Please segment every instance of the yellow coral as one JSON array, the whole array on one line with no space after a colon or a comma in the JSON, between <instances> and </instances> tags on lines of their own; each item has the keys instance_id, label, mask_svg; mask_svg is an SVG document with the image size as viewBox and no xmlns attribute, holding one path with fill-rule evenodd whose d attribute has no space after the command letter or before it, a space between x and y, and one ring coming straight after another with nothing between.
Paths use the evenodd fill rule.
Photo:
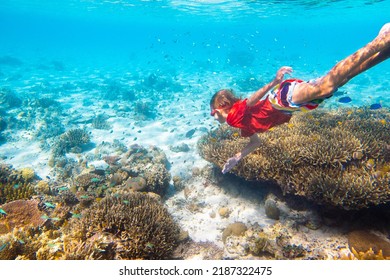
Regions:
<instances>
[{"instance_id":1,"label":"yellow coral","mask_svg":"<svg viewBox=\"0 0 390 280\"><path fill-rule=\"evenodd\" d=\"M22 169L21 170L21 174L24 180L27 181L32 180L30 179L34 178L35 174L34 170L30 168L24 168Z\"/></svg>"},{"instance_id":2,"label":"yellow coral","mask_svg":"<svg viewBox=\"0 0 390 280\"><path fill-rule=\"evenodd\" d=\"M390 260L390 257L384 257L382 251L383 250L379 250L378 254L375 254L371 247L367 252L357 252L353 247L352 250L351 250L355 258L359 260Z\"/></svg>"},{"instance_id":3,"label":"yellow coral","mask_svg":"<svg viewBox=\"0 0 390 280\"><path fill-rule=\"evenodd\" d=\"M49 183L45 181L41 180L36 184L35 189L37 193L45 194L49 194L50 192L50 190Z\"/></svg>"}]
</instances>

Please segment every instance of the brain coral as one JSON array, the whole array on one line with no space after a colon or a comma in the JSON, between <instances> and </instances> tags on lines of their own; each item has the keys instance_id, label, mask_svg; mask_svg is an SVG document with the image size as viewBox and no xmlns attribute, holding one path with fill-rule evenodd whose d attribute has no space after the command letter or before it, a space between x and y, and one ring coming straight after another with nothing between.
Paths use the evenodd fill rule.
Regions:
<instances>
[{"instance_id":1,"label":"brain coral","mask_svg":"<svg viewBox=\"0 0 390 280\"><path fill-rule=\"evenodd\" d=\"M283 192L303 196L317 203L340 207L346 209L360 209L388 202L390 198L390 116L389 110L383 109L374 111L364 108L358 109L341 109L332 111L318 110L307 113L299 113L293 116L290 123L276 127L265 133L259 134L261 144L259 148L245 158L231 171L235 174L248 180L273 181L279 184ZM240 137L238 130L222 125L220 128L210 132L199 140L198 148L202 157L218 166L222 167L228 158L234 155L244 147L248 140Z\"/></svg>"},{"instance_id":2,"label":"brain coral","mask_svg":"<svg viewBox=\"0 0 390 280\"><path fill-rule=\"evenodd\" d=\"M85 243L87 247L90 242L95 242L96 236L110 235L111 248L115 248L115 259L164 259L169 258L176 244L176 240L178 239L179 229L164 206L156 199L144 193L133 192L122 195L107 196L99 202L94 204L82 213L82 218L73 220L67 227L68 234L67 239L74 239ZM109 258L100 252L98 258ZM83 256L77 256L79 260Z\"/></svg>"}]
</instances>

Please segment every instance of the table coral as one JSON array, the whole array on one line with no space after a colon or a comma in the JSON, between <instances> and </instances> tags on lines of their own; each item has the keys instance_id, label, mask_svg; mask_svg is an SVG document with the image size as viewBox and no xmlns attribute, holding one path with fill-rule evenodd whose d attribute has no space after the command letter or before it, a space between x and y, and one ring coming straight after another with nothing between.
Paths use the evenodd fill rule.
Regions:
<instances>
[{"instance_id":1,"label":"table coral","mask_svg":"<svg viewBox=\"0 0 390 280\"><path fill-rule=\"evenodd\" d=\"M285 194L289 193L305 197L319 204L324 204L347 209L360 209L388 202L390 198L390 115L388 110L382 109L373 111L366 108L356 109L328 111L318 109L308 113L298 113L294 115L289 123L276 127L265 133L258 134L261 141L260 147L242 160L231 172L248 180L271 181L278 183ZM226 126L222 126L201 138L198 143L199 152L203 158L222 168L228 158L240 151L247 144L247 140L238 136L240 131Z\"/></svg>"},{"instance_id":2,"label":"table coral","mask_svg":"<svg viewBox=\"0 0 390 280\"><path fill-rule=\"evenodd\" d=\"M0 234L7 233L11 231L15 228L26 227L38 227L44 224L45 220L41 218L43 213L38 209L38 201L32 200L17 200L2 205L1 207L7 214L0 217Z\"/></svg>"}]
</instances>

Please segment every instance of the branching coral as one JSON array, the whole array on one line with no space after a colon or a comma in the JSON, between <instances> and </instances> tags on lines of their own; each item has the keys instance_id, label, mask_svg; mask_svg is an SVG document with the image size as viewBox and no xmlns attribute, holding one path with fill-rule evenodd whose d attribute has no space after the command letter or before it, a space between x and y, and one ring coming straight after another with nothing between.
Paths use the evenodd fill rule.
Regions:
<instances>
[{"instance_id":1,"label":"branching coral","mask_svg":"<svg viewBox=\"0 0 390 280\"><path fill-rule=\"evenodd\" d=\"M77 240L77 243L84 242L84 246L87 247L98 238L105 236L109 236L109 241L105 241L110 243L108 255L100 254L98 258L112 258L110 249L115 248L115 259L164 259L169 258L176 244L179 232L178 226L177 226L164 206L157 200L147 194L134 192L123 195L116 195L106 197L99 202L94 204L82 213L82 218L73 220L67 227L66 231L69 232L67 236L68 240ZM81 259L86 257L78 255L74 258ZM80 250L80 254L83 254L84 250ZM72 246L79 246L74 244Z\"/></svg>"},{"instance_id":2,"label":"branching coral","mask_svg":"<svg viewBox=\"0 0 390 280\"><path fill-rule=\"evenodd\" d=\"M351 251L352 251L356 258L363 259L375 259L375 257L390 258L390 242L384 238L374 233L368 231L360 230L356 230L351 232L347 234L348 240L348 244Z\"/></svg>"},{"instance_id":3,"label":"branching coral","mask_svg":"<svg viewBox=\"0 0 390 280\"><path fill-rule=\"evenodd\" d=\"M92 127L96 129L99 129L106 130L111 128L110 124L107 121L107 120L109 117L103 114L98 114L92 121Z\"/></svg>"},{"instance_id":4,"label":"branching coral","mask_svg":"<svg viewBox=\"0 0 390 280\"><path fill-rule=\"evenodd\" d=\"M299 113L293 116L290 123L276 127L265 133L259 134L261 145L258 149L243 159L232 172L248 180L269 181L276 181L281 187L283 192L303 196L318 203L341 207L345 209L360 209L388 202L390 197L390 113L386 109L374 110L364 109L355 109L331 111L318 110L308 113ZM202 157L218 166L222 167L228 158L235 154L246 145L247 140L239 137L239 131L222 125L219 129L212 131L207 135L202 137L198 143L198 148Z\"/></svg>"},{"instance_id":5,"label":"branching coral","mask_svg":"<svg viewBox=\"0 0 390 280\"><path fill-rule=\"evenodd\" d=\"M15 228L10 232L6 234L0 235L0 248L3 250L0 250L0 260L28 259L36 259L36 252L42 245L42 243L36 241L36 237L41 233L39 229L35 228L23 229L25 228Z\"/></svg>"},{"instance_id":6,"label":"branching coral","mask_svg":"<svg viewBox=\"0 0 390 280\"><path fill-rule=\"evenodd\" d=\"M23 168L19 171L14 169L10 165L0 164L0 204L20 199L29 199L35 194L35 190L33 186L33 180L35 177L35 172L30 168Z\"/></svg>"},{"instance_id":7,"label":"branching coral","mask_svg":"<svg viewBox=\"0 0 390 280\"><path fill-rule=\"evenodd\" d=\"M63 155L68 152L70 151L75 152L80 152L81 150L81 146L90 142L90 136L89 134L86 130L78 128L76 129L72 129L68 131L61 135L53 147L53 155Z\"/></svg>"}]
</instances>

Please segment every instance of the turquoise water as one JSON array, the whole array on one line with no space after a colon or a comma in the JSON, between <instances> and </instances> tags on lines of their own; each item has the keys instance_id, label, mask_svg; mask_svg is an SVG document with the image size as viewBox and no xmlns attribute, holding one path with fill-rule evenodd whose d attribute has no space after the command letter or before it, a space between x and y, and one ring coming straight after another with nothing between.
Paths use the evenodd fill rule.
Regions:
<instances>
[{"instance_id":1,"label":"turquoise water","mask_svg":"<svg viewBox=\"0 0 390 280\"><path fill-rule=\"evenodd\" d=\"M338 61L350 54L374 38L383 24L389 21L390 1L347 0L343 1L311 1L307 0L281 1L164 0L160 1L91 1L68 1L52 0L43 1L1 0L0 5L0 79L2 86L9 87L23 95L27 89L48 82L64 83L83 78L85 82L96 74L126 79L131 84L152 74L175 79L181 86L185 94L191 93L208 99L213 92L221 87L232 87L245 94L268 82L280 66L289 65L295 69L294 77L309 79L323 75ZM344 88L345 92L353 94L351 105L365 105L379 101L385 106L390 104L388 76L390 72L389 62L385 62L356 78ZM326 106L344 105L332 100Z\"/></svg>"},{"instance_id":2,"label":"turquoise water","mask_svg":"<svg viewBox=\"0 0 390 280\"><path fill-rule=\"evenodd\" d=\"M142 69L152 71L168 69L179 71L199 72L203 66L205 71L224 71L235 73L238 69L228 63L229 55L240 52L245 53L245 58L253 61L249 66L247 61L243 61L241 66L247 66L246 72L252 72L260 74L264 71L273 73L279 65L291 65L304 74L324 74L334 63L362 46L374 37L382 25L389 20L390 1L310 1L306 0L288 1L105 1L59 1L41 1L1 0L0 5L0 29L1 35L0 56L10 55L31 64L53 59L61 61L69 67L87 67L109 69ZM386 64L379 73L389 68Z\"/></svg>"}]
</instances>

